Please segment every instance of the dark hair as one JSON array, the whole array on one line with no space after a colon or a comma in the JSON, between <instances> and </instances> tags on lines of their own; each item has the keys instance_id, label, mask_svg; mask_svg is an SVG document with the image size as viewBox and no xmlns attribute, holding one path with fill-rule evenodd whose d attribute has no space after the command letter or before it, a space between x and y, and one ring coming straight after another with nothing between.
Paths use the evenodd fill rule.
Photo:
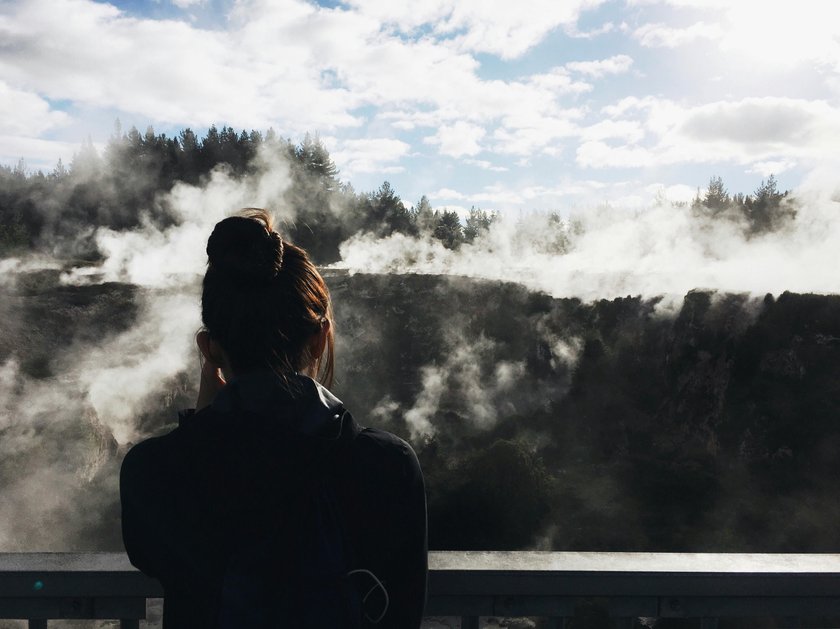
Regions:
<instances>
[{"instance_id":1,"label":"dark hair","mask_svg":"<svg viewBox=\"0 0 840 629\"><path fill-rule=\"evenodd\" d=\"M202 321L211 338L221 345L234 372L242 373L259 369L271 368L285 379L315 362L318 380L328 387L332 384L334 365L333 318L329 291L322 277L303 249L283 240L274 229L270 215L263 209L246 208L237 215L222 220L215 227L207 243L208 267L203 281L202 304ZM310 340L328 321L329 327L325 350L319 357L310 356Z\"/></svg>"}]
</instances>

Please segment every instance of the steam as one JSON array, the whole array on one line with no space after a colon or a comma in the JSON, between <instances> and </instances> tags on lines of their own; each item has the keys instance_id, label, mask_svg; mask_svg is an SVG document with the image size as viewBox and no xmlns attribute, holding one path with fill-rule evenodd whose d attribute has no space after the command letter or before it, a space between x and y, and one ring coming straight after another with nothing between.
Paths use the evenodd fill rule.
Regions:
<instances>
[{"instance_id":1,"label":"steam","mask_svg":"<svg viewBox=\"0 0 840 629\"><path fill-rule=\"evenodd\" d=\"M490 357L495 346L489 339L481 337L473 342L454 345L445 362L439 366L427 365L422 368L422 387L412 406L403 412L413 442L420 442L435 435L436 429L432 421L440 412L442 402L447 401L456 408L462 408L468 422L476 428L489 429L496 424L500 411L508 410L500 400L525 373L524 363L501 361L494 365ZM390 404L388 409L391 413L403 410ZM488 368L493 370L487 374Z\"/></svg>"},{"instance_id":2,"label":"steam","mask_svg":"<svg viewBox=\"0 0 840 629\"><path fill-rule=\"evenodd\" d=\"M119 282L141 287L133 299L136 312L124 312L123 331L89 333L67 345L45 339L41 343L50 345L49 372L36 380L25 373L11 337L12 355L0 364L0 433L0 457L4 462L4 479L12 479L0 504L0 548L33 550L120 549L116 479L124 448L174 422L174 408L190 406L197 386L198 364L193 338L200 325L198 307L199 281L206 263L205 244L214 224L241 206L273 206L289 184L288 167L284 162L261 156L255 176L236 179L224 168L217 168L200 187L180 183L156 202L166 205L178 222L163 228L146 219L138 230L123 232L100 228L94 236L104 259L100 265L65 269L60 262L33 256L0 260L0 286L10 297L1 309L6 326L26 316L24 306L16 305L16 289L27 273L48 271L63 285L93 288L102 284L102 301L109 298L107 282Z\"/></svg>"},{"instance_id":3,"label":"steam","mask_svg":"<svg viewBox=\"0 0 840 629\"><path fill-rule=\"evenodd\" d=\"M499 344L481 334L476 337L464 336L449 339L447 354L441 363L426 364L419 370L421 386L411 405L403 407L387 395L373 408L372 415L386 422L398 416L404 419L412 443L421 444L437 435L439 428L436 423L441 417L454 416L459 418L459 426L454 429L450 426L448 438L453 438L453 431L466 434L477 431L489 431L495 428L501 419L517 415L527 415L535 410L561 398L567 391L569 383L568 376L576 361L581 342L578 338L561 339L544 329L545 346L550 347L550 364L555 377L548 383L530 377L524 360L507 360L498 358Z\"/></svg>"},{"instance_id":4,"label":"steam","mask_svg":"<svg viewBox=\"0 0 840 629\"><path fill-rule=\"evenodd\" d=\"M186 294L152 293L146 296L147 301L135 326L99 347L78 349L83 361L78 366L78 386L87 393L87 401L119 445L136 442L142 435L136 422L141 410L149 407L150 398L180 373L186 370L190 355L197 356L192 343L192 336L200 324L196 299Z\"/></svg>"},{"instance_id":5,"label":"steam","mask_svg":"<svg viewBox=\"0 0 840 629\"><path fill-rule=\"evenodd\" d=\"M178 183L162 201L180 222L163 229L146 220L138 230L126 232L100 228L95 239L106 259L96 268L75 268L61 275L61 281L67 284L84 284L93 281L118 281L144 287L143 304L136 322L129 330L95 348L81 347L73 354L78 357L79 386L85 391L87 400L120 445L133 443L143 436L135 421L148 407L149 398L163 391L176 375L196 369L193 336L200 326L197 297L206 259L205 245L214 225L236 208L251 205L268 205L282 194L288 184L288 167L281 161L268 161L265 154L258 160L257 175L236 179L224 168L217 168L202 187Z\"/></svg>"},{"instance_id":6,"label":"steam","mask_svg":"<svg viewBox=\"0 0 840 629\"><path fill-rule=\"evenodd\" d=\"M66 287L89 288L116 281L138 287L124 325L54 344L47 374L31 378L22 364L27 357L11 348L0 363L0 449L4 478L11 479L0 505L0 549L37 549L118 548L116 474L126 447L173 424L172 408L189 405L197 386L198 364L192 337L200 325L198 309L199 281L204 269L206 240L216 222L243 206L271 207L283 221L295 220L282 198L291 181L288 163L262 153L252 176L237 177L220 167L198 185L180 183L156 200L175 221L164 225L147 218L133 231L96 230L94 238L104 258L100 264L73 267L40 256L0 260L0 291L13 296L21 279L32 273L48 273ZM428 234L413 238L397 232L383 239L360 231L342 244L340 267L356 273L457 275L516 283L552 296L591 300L626 295L683 295L696 287L757 294L788 290L840 293L840 278L832 264L840 244L837 200L823 175L815 173L797 193L799 215L779 231L749 237L736 219L700 216L689 207L661 204L639 211L604 207L559 220L544 213L502 218L472 242L452 251ZM539 350L505 354L499 339L470 327L469 312L446 321L445 352L417 367L410 395L395 396L381 382L375 398L358 415L408 436L417 447L444 436L450 442L497 430L503 422L545 409L565 395L584 344L581 334L543 316L526 319L540 338ZM351 323L338 339L349 346L376 343L376 329L356 337ZM0 307L5 323L11 324L25 315L11 300ZM676 300L659 301L657 315L674 316ZM528 360L542 361L548 374L535 379ZM340 208L330 208L338 221L343 220Z\"/></svg>"},{"instance_id":7,"label":"steam","mask_svg":"<svg viewBox=\"0 0 840 629\"><path fill-rule=\"evenodd\" d=\"M95 238L99 249L106 259L95 271L106 281L120 281L147 287L185 288L193 285L203 272L206 261L206 241L215 224L239 208L246 207L274 207L290 183L289 166L264 148L258 155L255 174L240 178L234 177L227 167L221 166L212 171L208 180L202 187L179 182L159 201L169 209L177 223L163 229L147 219L139 230L119 231L103 228L97 230ZM70 283L86 283L92 272L91 268L76 268L63 276L63 281Z\"/></svg>"},{"instance_id":8,"label":"steam","mask_svg":"<svg viewBox=\"0 0 840 629\"><path fill-rule=\"evenodd\" d=\"M832 271L835 253L840 247L840 224L836 219L838 202L814 176L797 193L799 215L781 230L760 235L748 235L741 222L698 214L689 206L662 204L641 210L604 207L571 217L557 224L549 215L532 214L515 219L504 216L474 241L453 252L431 237L411 238L399 233L379 240L368 234L357 234L341 246L342 262L337 265L354 272L452 274L517 282L557 297L575 296L587 300L627 295L657 296L665 294L680 295L697 288L758 294L779 293L788 290L823 293L840 293L840 275Z\"/></svg>"},{"instance_id":9,"label":"steam","mask_svg":"<svg viewBox=\"0 0 840 629\"><path fill-rule=\"evenodd\" d=\"M86 542L81 540L102 530L95 520L108 517L108 501L86 490L109 459L110 437L85 402L83 393L72 381L72 377L42 381L24 377L17 360L13 358L0 365L0 396L4 401L0 413L0 429L3 435L0 445L1 471L6 483L0 508L0 547L7 549L27 549L62 550L78 548ZM90 505L99 515L85 512Z\"/></svg>"},{"instance_id":10,"label":"steam","mask_svg":"<svg viewBox=\"0 0 840 629\"><path fill-rule=\"evenodd\" d=\"M45 258L41 256L29 256L24 258L14 257L0 259L0 287L7 287L14 284L19 274L35 271L44 270L60 269L61 265L57 261Z\"/></svg>"}]
</instances>

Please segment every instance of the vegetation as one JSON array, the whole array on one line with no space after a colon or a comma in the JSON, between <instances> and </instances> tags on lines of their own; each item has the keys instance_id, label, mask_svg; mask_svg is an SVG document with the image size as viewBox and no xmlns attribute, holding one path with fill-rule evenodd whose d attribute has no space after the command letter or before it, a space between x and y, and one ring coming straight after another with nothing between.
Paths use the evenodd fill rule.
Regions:
<instances>
[{"instance_id":1,"label":"vegetation","mask_svg":"<svg viewBox=\"0 0 840 629\"><path fill-rule=\"evenodd\" d=\"M29 172L23 160L13 167L0 165L0 257L31 249L84 259L99 256L93 236L96 226L126 231L146 221L162 227L179 220L166 195L179 182L198 185L209 178L214 170L223 169L235 179L257 175L266 163L281 161L289 166L291 183L279 198L271 200L271 207L287 218L284 235L308 249L320 264L339 260L339 244L360 231L383 237L399 233L411 236L425 235L438 240L452 250L471 243L488 230L498 216L474 207L463 217L451 209L434 209L425 195L413 206L407 206L387 180L374 192L357 193L349 183L339 180L339 171L319 137L307 134L300 144L280 137L272 130L265 133L211 126L203 138L187 127L175 137L157 134L151 126L142 134L135 127L124 133L118 122L101 156L88 139L67 167L60 161L51 172ZM729 195L720 177L713 177L704 196L698 195L691 206L698 216L739 222L749 237L782 229L797 213L788 192L780 192L773 175L749 195ZM552 214L547 226L520 225L522 232L542 231L539 246L561 255L570 249L569 231L558 214Z\"/></svg>"},{"instance_id":2,"label":"vegetation","mask_svg":"<svg viewBox=\"0 0 840 629\"><path fill-rule=\"evenodd\" d=\"M457 212L434 210L425 196L415 207L407 207L387 180L373 193L356 193L350 185L339 180L339 172L319 137L307 134L300 144L279 137L271 130L266 134L211 127L203 139L187 127L175 137L155 133L151 126L142 134L134 127L124 134L118 123L101 157L88 139L67 168L60 160L51 173L29 173L23 160L14 167L0 166L0 256L27 249L43 249L80 257L97 256L91 236L93 226L122 230L136 227L144 220L163 226L177 220L165 197L178 182L197 185L208 178L215 169L224 169L235 179L256 175L264 163L281 160L290 166L291 185L271 204L290 219L285 228L287 237L307 248L321 264L338 260L338 245L359 230L382 237L397 233L416 236L424 233L440 240L447 247L456 248L488 229L495 216L474 207L463 226Z\"/></svg>"},{"instance_id":3,"label":"vegetation","mask_svg":"<svg viewBox=\"0 0 840 629\"><path fill-rule=\"evenodd\" d=\"M744 223L747 236L751 236L779 230L797 215L788 191L780 192L775 177L771 174L767 180L763 180L752 195L737 194L730 196L721 178L716 176L711 178L705 193L701 198L699 191L692 204L692 208L699 214L719 218L724 217Z\"/></svg>"},{"instance_id":4,"label":"vegetation","mask_svg":"<svg viewBox=\"0 0 840 629\"><path fill-rule=\"evenodd\" d=\"M584 303L576 299L556 299L516 284L424 275L350 275L331 270L326 278L333 294L340 335L335 390L362 424L388 430L413 441L427 479L431 549L511 549L775 552L839 552L840 497L836 488L840 467L840 296L785 294L763 298L694 291L675 310L661 307L659 300L630 297ZM90 352L139 324L148 291L120 283L62 286L57 269L20 274L17 284L0 286L0 312L8 332L0 338L0 366L6 365L8 417L34 418L0 427L7 455L0 463L0 476L10 489L60 465L69 511L60 515L61 526L47 526L41 492L16 493L6 535L22 548L120 549L117 478L122 451L87 398L76 390L79 374L73 372ZM131 418L141 437L172 428L176 410L192 404L198 374L191 361L187 371L167 382ZM104 456L92 479L80 474L78 468L93 457ZM411 418L423 414L431 431L418 435ZM16 363L20 372L10 378L8 365Z\"/></svg>"},{"instance_id":5,"label":"vegetation","mask_svg":"<svg viewBox=\"0 0 840 629\"><path fill-rule=\"evenodd\" d=\"M555 299L513 284L428 276L356 276L329 279L336 301L339 330L350 330L354 341L343 346L337 375L342 398L361 420L411 438L410 418L435 390L437 403L427 412L434 434L412 440L427 476L431 549L510 549L539 547L554 550L758 552L837 552L840 548L840 498L837 493L840 396L840 297L784 293L776 298L693 291L671 315L656 299L629 297L585 303L573 298ZM517 366L516 377L506 385L497 376L500 365Z\"/></svg>"},{"instance_id":6,"label":"vegetation","mask_svg":"<svg viewBox=\"0 0 840 629\"><path fill-rule=\"evenodd\" d=\"M342 336L337 368L337 391L363 423L387 429L412 440L427 476L431 548L722 551L839 551L838 448L840 444L840 298L786 293L756 301L745 296L692 291L674 315L656 299L622 298L585 304L576 299L555 299L514 284L425 276L352 276L333 271L328 278ZM211 128L203 139L187 128L174 137L117 128L101 156L88 140L67 167L60 161L51 173L28 172L25 163L0 168L0 257L29 249L96 259L93 227L129 230L147 221L162 227L179 221L166 196L179 182L199 185L220 168L236 179L258 175L266 160L289 164L290 184L272 204L290 218L283 230L322 263L337 260L339 245L354 234L426 236L453 250L468 247L490 229L497 216L474 207L463 217L451 210L433 208L425 195L408 207L388 181L372 192L358 193L344 181L319 138L307 135L300 144L273 134ZM59 386L79 357L137 323L146 293L129 285L62 286L55 269L19 274L15 282L0 286L0 317L9 330L0 340L0 365L19 365L20 373L9 390L16 400ZM85 412L40 423L38 437L0 465L0 478L18 478L23 460L33 469L53 458L72 468L97 443L105 464L73 489L92 520L73 522L74 542L83 548L119 549L116 481L121 451L86 399L69 398ZM730 194L718 176L689 208L698 218L733 222L749 239L785 229L796 216L795 204L771 176L750 195ZM583 227L554 213L539 222L526 215L514 237L543 252L566 254ZM170 427L174 409L188 405L196 373L180 373L135 421L139 433L150 434ZM21 515L14 539L42 541L41 530Z\"/></svg>"}]
</instances>

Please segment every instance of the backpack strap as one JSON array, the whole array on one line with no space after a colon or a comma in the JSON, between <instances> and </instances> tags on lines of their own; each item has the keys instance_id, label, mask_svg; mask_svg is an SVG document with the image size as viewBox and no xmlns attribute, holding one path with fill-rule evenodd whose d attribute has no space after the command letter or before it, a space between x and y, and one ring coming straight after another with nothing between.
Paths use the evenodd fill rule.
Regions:
<instances>
[{"instance_id":1,"label":"backpack strap","mask_svg":"<svg viewBox=\"0 0 840 629\"><path fill-rule=\"evenodd\" d=\"M348 500L354 500L358 494L356 482L351 472L353 453L353 447L356 438L362 430L347 410L342 407L340 411L342 424L339 439L332 450L329 465L329 472L327 477L334 491L337 502L336 506L339 516L348 568L353 567L356 559L349 520L344 508Z\"/></svg>"},{"instance_id":2,"label":"backpack strap","mask_svg":"<svg viewBox=\"0 0 840 629\"><path fill-rule=\"evenodd\" d=\"M331 478L336 494L339 519L344 539L348 572L346 576L348 589L356 592L360 599L360 612L370 624L376 625L383 619L388 609L389 601L387 589L378 576L369 570L370 566L365 564L365 558L359 555L353 538L357 522L352 522L353 518L347 515L359 515L354 507L363 506L357 475L354 472L354 452L356 440L366 429L357 424L351 414L345 409L342 418L342 432L332 462ZM375 590L380 590L384 599L384 607L375 611L364 608L369 598Z\"/></svg>"}]
</instances>

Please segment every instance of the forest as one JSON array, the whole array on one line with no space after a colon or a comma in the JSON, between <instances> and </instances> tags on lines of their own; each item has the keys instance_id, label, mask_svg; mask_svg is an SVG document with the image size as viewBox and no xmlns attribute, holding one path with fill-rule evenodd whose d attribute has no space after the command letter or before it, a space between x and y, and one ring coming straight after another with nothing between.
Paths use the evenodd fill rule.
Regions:
<instances>
[{"instance_id":1,"label":"forest","mask_svg":"<svg viewBox=\"0 0 840 629\"><path fill-rule=\"evenodd\" d=\"M357 232L382 238L398 232L408 236L429 235L451 250L474 241L498 216L473 206L463 220L455 210L434 209L426 196L407 206L387 180L373 192L356 192L350 183L339 179L339 171L319 137L308 134L298 143L280 137L271 129L267 133L211 127L202 138L187 127L175 137L155 133L151 126L142 135L135 127L124 133L118 123L101 156L88 139L66 167L61 160L51 172L29 171L23 159L16 166L0 165L0 256L13 255L16 251L37 250L68 258L96 260L98 253L92 235L96 226L125 231L137 227L145 220L161 227L178 220L165 198L177 183L200 184L216 169L222 169L237 179L257 174L267 162L288 165L290 182L272 209L282 208L284 214L295 218L282 227L290 240L305 247L321 265L339 260L339 245ZM720 177L712 177L702 195L699 188L691 207L700 216L737 222L748 236L777 231L796 216L795 201L782 191L772 175L751 194L729 193ZM570 248L569 236L560 229L563 219L559 207L549 222L556 230L551 252L563 254Z\"/></svg>"},{"instance_id":2,"label":"forest","mask_svg":"<svg viewBox=\"0 0 840 629\"><path fill-rule=\"evenodd\" d=\"M473 207L463 223L456 211L435 211L425 196L408 208L387 181L374 192L357 193L349 183L339 180L339 172L319 138L307 134L299 144L279 137L271 130L264 135L256 131L238 133L229 127L211 127L203 138L186 128L176 138L154 133L151 127L142 135L135 127L124 133L117 127L101 157L88 139L67 167L60 161L51 173L29 172L23 160L14 167L0 166L0 255L8 255L17 250L35 249L53 251L82 259L96 257L95 245L89 238L92 226L123 230L137 227L144 219L163 226L175 220L162 197L178 182L197 185L215 169L224 169L236 179L255 174L265 161L280 162L289 167L290 184L282 197L274 201L296 220L284 226L285 236L306 248L321 265L339 260L338 245L353 234L361 231L384 237L398 231L407 235L427 233L451 249L471 241L493 221L493 215Z\"/></svg>"}]
</instances>

